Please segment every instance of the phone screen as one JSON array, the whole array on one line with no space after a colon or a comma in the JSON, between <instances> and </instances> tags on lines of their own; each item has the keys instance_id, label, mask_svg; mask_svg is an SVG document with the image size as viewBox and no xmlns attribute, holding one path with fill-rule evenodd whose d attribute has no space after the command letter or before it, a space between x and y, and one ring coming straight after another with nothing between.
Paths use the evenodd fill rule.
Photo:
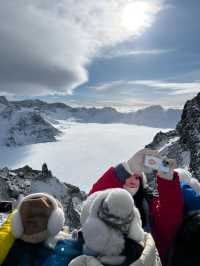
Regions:
<instances>
[{"instance_id":1,"label":"phone screen","mask_svg":"<svg viewBox=\"0 0 200 266\"><path fill-rule=\"evenodd\" d=\"M153 169L161 171L167 173L170 171L169 165L167 161L161 158L156 157L151 155L147 155L145 156L144 165L146 166Z\"/></svg>"}]
</instances>

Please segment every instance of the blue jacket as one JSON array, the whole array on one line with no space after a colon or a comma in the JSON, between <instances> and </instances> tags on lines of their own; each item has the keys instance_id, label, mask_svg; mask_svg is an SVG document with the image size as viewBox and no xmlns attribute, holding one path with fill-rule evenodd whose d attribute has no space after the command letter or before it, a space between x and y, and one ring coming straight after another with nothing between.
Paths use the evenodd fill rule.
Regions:
<instances>
[{"instance_id":1,"label":"blue jacket","mask_svg":"<svg viewBox=\"0 0 200 266\"><path fill-rule=\"evenodd\" d=\"M180 182L180 183L184 201L185 212L186 216L189 212L193 211L198 210L200 209L200 194L193 190L194 189L190 187L187 182L183 181Z\"/></svg>"},{"instance_id":2,"label":"blue jacket","mask_svg":"<svg viewBox=\"0 0 200 266\"><path fill-rule=\"evenodd\" d=\"M12 266L10 265L17 266L67 266L72 259L82 254L82 242L77 240L68 239L64 240L58 240L56 247L52 249L45 246L41 243L37 244L31 244L20 240L16 240L14 244L8 254L2 266Z\"/></svg>"}]
</instances>

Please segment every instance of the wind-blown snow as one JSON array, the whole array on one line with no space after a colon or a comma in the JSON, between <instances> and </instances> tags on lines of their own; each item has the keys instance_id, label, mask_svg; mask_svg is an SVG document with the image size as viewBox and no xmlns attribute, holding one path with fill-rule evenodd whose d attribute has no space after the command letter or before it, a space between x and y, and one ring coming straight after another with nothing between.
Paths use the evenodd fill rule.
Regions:
<instances>
[{"instance_id":1,"label":"wind-blown snow","mask_svg":"<svg viewBox=\"0 0 200 266\"><path fill-rule=\"evenodd\" d=\"M152 140L154 136L161 129L147 127L121 124L82 124L70 122L61 122L57 127L64 132L62 136L60 136L57 142L43 143L14 148L0 147L0 168L7 166L11 168L16 168L21 167L27 164L35 169L41 169L42 163L46 162L53 175L57 176L60 180L78 186L83 190L87 191L95 181L109 166L118 164L122 161L127 159L138 150L142 148Z\"/></svg>"}]
</instances>

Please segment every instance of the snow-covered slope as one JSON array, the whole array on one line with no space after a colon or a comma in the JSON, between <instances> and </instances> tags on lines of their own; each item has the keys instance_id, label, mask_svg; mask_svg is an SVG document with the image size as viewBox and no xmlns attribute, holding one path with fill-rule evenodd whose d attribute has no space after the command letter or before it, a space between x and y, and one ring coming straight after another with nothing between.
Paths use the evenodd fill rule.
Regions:
<instances>
[{"instance_id":1,"label":"snow-covered slope","mask_svg":"<svg viewBox=\"0 0 200 266\"><path fill-rule=\"evenodd\" d=\"M0 113L0 145L4 145L9 146L30 144L42 142L46 142L55 141L55 136L60 132L52 126L49 122L44 120L39 114L30 110L22 109L18 109L8 106L6 106Z\"/></svg>"}]
</instances>

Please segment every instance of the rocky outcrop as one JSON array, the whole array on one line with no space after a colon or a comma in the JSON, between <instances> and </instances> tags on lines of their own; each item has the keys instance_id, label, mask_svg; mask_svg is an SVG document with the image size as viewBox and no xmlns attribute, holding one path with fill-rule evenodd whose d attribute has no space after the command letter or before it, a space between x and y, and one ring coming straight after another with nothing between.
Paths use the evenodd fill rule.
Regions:
<instances>
[{"instance_id":1,"label":"rocky outcrop","mask_svg":"<svg viewBox=\"0 0 200 266\"><path fill-rule=\"evenodd\" d=\"M177 126L177 130L180 136L180 143L182 147L186 150L189 150L191 155L190 167L193 171L194 175L200 179L200 92L198 95L191 100L187 101L184 108L182 115L181 121L179 122Z\"/></svg>"},{"instance_id":2,"label":"rocky outcrop","mask_svg":"<svg viewBox=\"0 0 200 266\"><path fill-rule=\"evenodd\" d=\"M66 220L66 225L68 225L71 230L80 226L80 214L82 201L85 199L85 193L80 191L80 189L72 185L65 183L60 182L57 178L53 176L51 172L45 164L42 167L42 171L38 170L33 170L31 167L27 166L17 169L11 170L7 168L0 169L0 200L11 200L15 201L22 195L27 195L31 193L41 192L45 192L50 194L60 200L64 208Z\"/></svg>"},{"instance_id":3,"label":"rocky outcrop","mask_svg":"<svg viewBox=\"0 0 200 266\"><path fill-rule=\"evenodd\" d=\"M175 130L166 133L160 132L155 136L152 142L145 147L149 147L159 149L161 154L165 155L171 158L177 158L178 167L185 167L190 169L193 174L196 178L200 179L200 93L191 100L187 101L184 107L180 121L177 125Z\"/></svg>"}]
</instances>

